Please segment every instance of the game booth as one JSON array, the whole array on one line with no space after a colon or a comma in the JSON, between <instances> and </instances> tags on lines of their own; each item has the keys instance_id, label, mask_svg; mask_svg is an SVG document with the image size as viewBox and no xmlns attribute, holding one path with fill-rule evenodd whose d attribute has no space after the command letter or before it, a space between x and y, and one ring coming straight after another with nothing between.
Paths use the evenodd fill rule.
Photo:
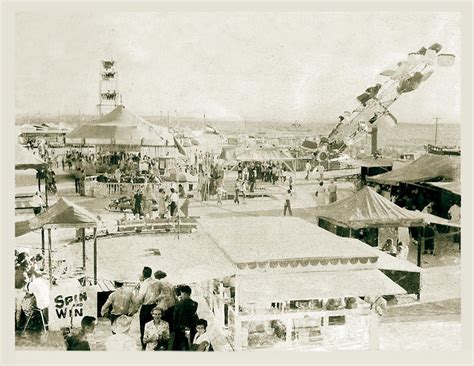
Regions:
<instances>
[{"instance_id":1,"label":"game booth","mask_svg":"<svg viewBox=\"0 0 474 366\"><path fill-rule=\"evenodd\" d=\"M343 344L352 349L378 349L377 323L384 304L383 295L406 294L404 289L394 282L381 271L381 266L400 268L400 260L383 258L379 252L353 239L339 237L300 218L286 217L240 217L229 219L214 219L205 230L234 266L235 271L233 275L207 282L203 291L218 322L223 329L227 329L235 350L264 349L270 347L281 349L299 349L319 347L326 349L337 349Z\"/></svg>"}]
</instances>

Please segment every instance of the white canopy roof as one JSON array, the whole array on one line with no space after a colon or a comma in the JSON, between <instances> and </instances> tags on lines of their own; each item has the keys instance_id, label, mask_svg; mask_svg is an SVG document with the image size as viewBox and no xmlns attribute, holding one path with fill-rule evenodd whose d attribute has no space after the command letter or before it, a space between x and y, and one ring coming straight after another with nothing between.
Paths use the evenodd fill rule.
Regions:
<instances>
[{"instance_id":1,"label":"white canopy roof","mask_svg":"<svg viewBox=\"0 0 474 366\"><path fill-rule=\"evenodd\" d=\"M242 276L240 280L239 290L241 304L247 304L251 302L264 303L295 300L326 299L333 298L367 296L393 295L406 293L407 292L377 269L363 270L332 271L322 272L303 272L262 275L263 274Z\"/></svg>"}]
</instances>

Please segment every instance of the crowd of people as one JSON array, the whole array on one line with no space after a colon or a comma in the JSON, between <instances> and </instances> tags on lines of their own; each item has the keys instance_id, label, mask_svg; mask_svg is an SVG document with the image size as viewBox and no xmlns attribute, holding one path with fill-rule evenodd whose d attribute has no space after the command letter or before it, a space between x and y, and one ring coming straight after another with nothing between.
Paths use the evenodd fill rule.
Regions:
<instances>
[{"instance_id":1,"label":"crowd of people","mask_svg":"<svg viewBox=\"0 0 474 366\"><path fill-rule=\"evenodd\" d=\"M151 184L147 184L143 190L140 188L135 192L130 202L133 215L130 219L139 219L146 218L153 219L157 217L161 219L167 219L176 218L179 214L180 216L189 217L189 208L190 200L187 192L182 184L178 184L178 188L176 190L176 184L174 183L169 186L161 186L158 190L158 194L156 195ZM118 206L120 203L118 199L114 199L112 205ZM127 215L125 212L123 220L127 220ZM156 210L157 215L153 214ZM182 215L178 213L181 211Z\"/></svg>"},{"instance_id":2,"label":"crowd of people","mask_svg":"<svg viewBox=\"0 0 474 366\"><path fill-rule=\"evenodd\" d=\"M126 285L120 280L115 281L116 290L110 294L100 311L102 317L108 318L111 323L111 333L105 341L105 347L107 351L123 351L140 349L144 351L212 351L213 347L207 331L207 320L198 318L198 303L191 298L192 290L188 285L179 285L175 286L165 280L167 276L165 272L159 270L153 273L151 267L144 267L142 271L140 281L135 287ZM68 350L91 350L87 336L94 331L96 321L95 317L83 317L80 330L64 333ZM129 333L132 322L132 317L138 312L140 339L134 339Z\"/></svg>"}]
</instances>

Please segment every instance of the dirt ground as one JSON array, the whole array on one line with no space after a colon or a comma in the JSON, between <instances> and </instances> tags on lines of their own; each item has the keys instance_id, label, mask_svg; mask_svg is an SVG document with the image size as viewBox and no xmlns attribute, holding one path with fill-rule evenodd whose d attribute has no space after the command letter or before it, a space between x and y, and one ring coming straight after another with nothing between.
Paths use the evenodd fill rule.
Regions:
<instances>
[{"instance_id":1,"label":"dirt ground","mask_svg":"<svg viewBox=\"0 0 474 366\"><path fill-rule=\"evenodd\" d=\"M460 284L461 276L459 247L451 241L441 237L436 242L436 256L427 255L423 256L422 292L420 302L413 296L401 297L399 303L388 308L381 319L380 330L380 346L382 350L455 350L460 348L461 340L460 299L461 295ZM98 278L112 279L119 275L135 282L144 265L166 270L171 281L178 283L196 281L194 273L212 270L219 274L225 273L225 266L212 268L211 263L216 264L209 258L216 258L223 253L203 251L204 243L210 241L209 236L198 227L197 233L183 235L178 239L175 234L149 236L137 235L118 238L99 238L98 243ZM217 206L214 200L203 202L195 198L190 204L190 215L197 217L199 222L211 223L215 218L246 216L282 216L285 184L281 183L276 187L271 187L273 193L271 197L248 198L245 204L236 205L229 199L221 206ZM58 186L60 194L102 217L104 221L118 219L122 214L104 210L109 200L75 196L73 182L66 174L59 172ZM315 206L314 191L317 183L314 178L308 182L303 180L303 173L298 173L295 185L295 195L293 201L293 214L315 224L311 208ZM81 243L73 242L74 230L63 229L53 232L54 257L67 259L74 266L79 266L81 259ZM52 344L55 350L53 334L50 341L33 334L17 338L17 349L31 349ZM40 232L33 232L16 239L16 247L29 247L34 253L40 250ZM101 342L109 331L108 325L101 320L93 342L97 350L102 349ZM35 185L34 178L25 173L17 180L19 192L31 190ZM219 349L223 351L231 350L225 338L211 324L210 331L215 333ZM352 183L339 180L339 198L351 195ZM184 268L183 252L195 259L195 269ZM196 294L201 311L211 317L206 301ZM416 264L416 247L411 247L408 260ZM87 262L92 263L92 245L87 245ZM17 214L17 220L31 217L30 211ZM155 249L159 249L160 255L156 255ZM54 202L55 197L51 197L49 201ZM92 269L89 263L88 272Z\"/></svg>"}]
</instances>

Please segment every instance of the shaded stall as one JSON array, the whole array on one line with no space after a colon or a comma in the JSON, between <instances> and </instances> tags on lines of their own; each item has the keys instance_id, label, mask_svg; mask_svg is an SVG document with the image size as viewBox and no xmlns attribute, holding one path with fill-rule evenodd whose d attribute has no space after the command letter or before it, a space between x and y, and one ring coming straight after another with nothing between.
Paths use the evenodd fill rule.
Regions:
<instances>
[{"instance_id":1,"label":"shaded stall","mask_svg":"<svg viewBox=\"0 0 474 366\"><path fill-rule=\"evenodd\" d=\"M16 222L15 227L15 236L17 237L38 229L47 230L48 234L48 263L50 286L52 283L52 243L51 230L59 228L74 228L82 230L82 264L85 271L86 265L85 228L93 228L94 232L94 255L93 262L94 284L97 284L97 220L90 212L64 198L60 198L57 202L38 215L28 220ZM42 253L45 254L45 249L44 236L42 236Z\"/></svg>"},{"instance_id":2,"label":"shaded stall","mask_svg":"<svg viewBox=\"0 0 474 366\"><path fill-rule=\"evenodd\" d=\"M460 181L461 161L459 156L445 156L439 155L427 154L412 162L391 172L367 178L369 182L384 184L390 186L391 196L397 197L396 203L407 208L421 210L432 202L431 212L446 219L450 204L451 199L446 200L447 194L443 195L443 190L430 184L433 183L456 182Z\"/></svg>"},{"instance_id":3,"label":"shaded stall","mask_svg":"<svg viewBox=\"0 0 474 366\"><path fill-rule=\"evenodd\" d=\"M417 261L417 265L421 268L421 261L425 240L429 238L425 235L424 226L431 224L453 226L454 224L449 221L435 215L405 209L385 198L370 187L364 187L362 190L344 199L325 206L317 207L314 212L319 226L340 236L356 238L374 247L379 247L381 234L380 229L397 229L397 237L399 228L413 228L419 229ZM420 273L415 271L409 275L410 287L403 287L410 293L419 293L421 288Z\"/></svg>"},{"instance_id":4,"label":"shaded stall","mask_svg":"<svg viewBox=\"0 0 474 366\"><path fill-rule=\"evenodd\" d=\"M44 171L48 164L42 159L35 155L19 144L17 143L15 147L15 170L24 170L33 169L37 170L36 176L38 180L38 191L42 192L41 191L41 178L45 178L45 187L47 183L47 176ZM46 206L48 203L47 188L45 188L46 198Z\"/></svg>"},{"instance_id":5,"label":"shaded stall","mask_svg":"<svg viewBox=\"0 0 474 366\"><path fill-rule=\"evenodd\" d=\"M299 218L265 217L239 217L226 219L217 219L204 225L208 233L229 259L236 267L236 273L231 282L227 298L227 314L221 318L228 319L228 325L231 330L236 350L250 347L253 342L257 342L259 327L267 334L272 333L284 343L303 342L325 338L333 329L329 325L337 324L350 326L358 323L362 318L369 317L369 335L371 348L377 348L377 337L372 326L376 319L372 315L374 300L381 296L407 293L379 270L379 253L364 245L353 245L353 239L341 238ZM368 302L361 301L360 297L374 299Z\"/></svg>"},{"instance_id":6,"label":"shaded stall","mask_svg":"<svg viewBox=\"0 0 474 366\"><path fill-rule=\"evenodd\" d=\"M460 174L461 162L459 156L445 156L426 154L409 164L389 172L372 176L367 179L369 182L373 182L381 184L393 185L397 185L401 183L415 183L438 180L449 181L456 181L460 180Z\"/></svg>"},{"instance_id":7,"label":"shaded stall","mask_svg":"<svg viewBox=\"0 0 474 366\"><path fill-rule=\"evenodd\" d=\"M340 236L347 237L353 237L363 241L373 247L379 247L380 238L384 233L380 229L392 228L397 230L398 236L398 228L420 227L424 226L424 220L418 213L401 208L379 194L373 189L365 186L362 190L344 199L325 206L317 207L315 211L319 226ZM421 289L421 277L419 272L410 272L411 273L407 273L409 286L403 287L410 293L414 293L419 294ZM396 280L397 275L391 279ZM408 246L411 243L403 243Z\"/></svg>"}]
</instances>

